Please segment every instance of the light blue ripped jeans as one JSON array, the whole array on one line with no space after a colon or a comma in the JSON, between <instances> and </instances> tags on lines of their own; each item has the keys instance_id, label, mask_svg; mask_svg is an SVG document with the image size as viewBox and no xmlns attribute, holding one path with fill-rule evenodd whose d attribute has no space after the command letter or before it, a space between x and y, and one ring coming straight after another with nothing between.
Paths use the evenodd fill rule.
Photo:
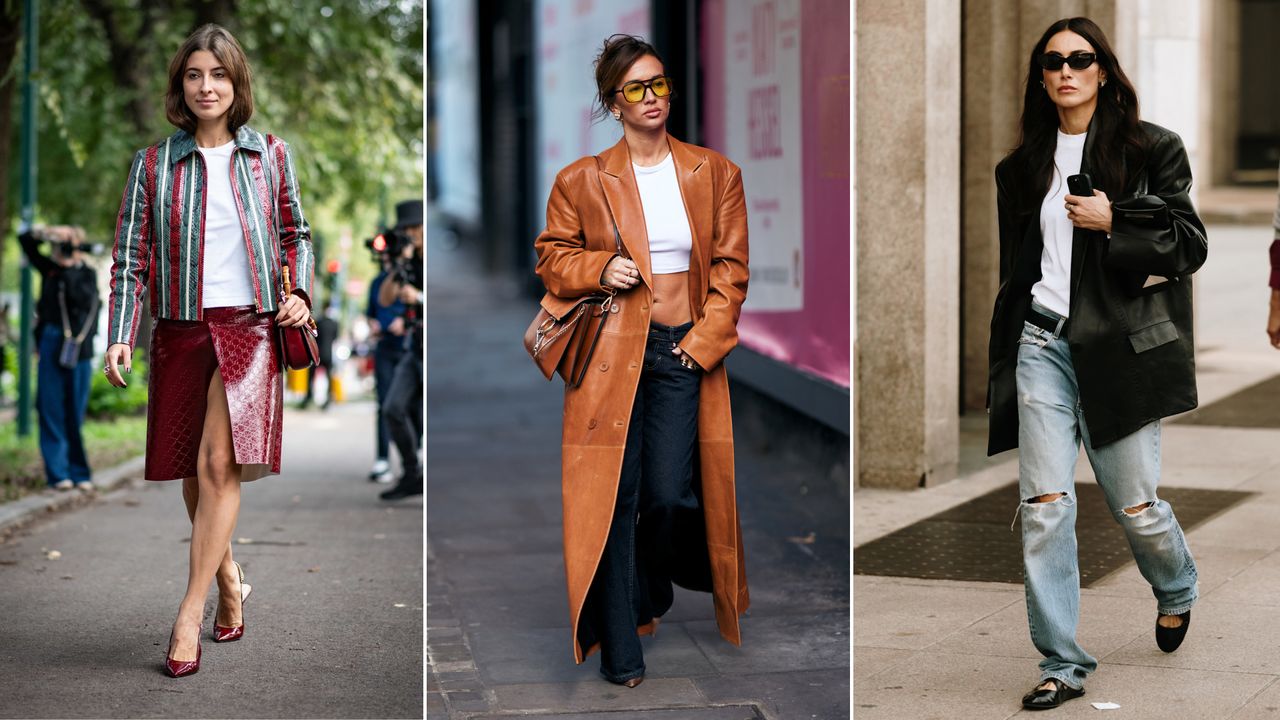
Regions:
<instances>
[{"instance_id":1,"label":"light blue ripped jeans","mask_svg":"<svg viewBox=\"0 0 1280 720\"><path fill-rule=\"evenodd\" d=\"M1074 688L1081 688L1088 674L1097 668L1097 660L1084 651L1076 639L1080 592L1075 522L1074 470L1081 441L1114 518L1122 525L1139 571L1152 586L1160 614L1179 614L1191 608L1198 596L1197 570L1183 534L1170 506L1156 496L1160 470L1160 421L1156 421L1115 442L1096 448L1091 447L1067 340L1052 332L1026 322L1019 342L1016 371L1019 421L1019 475L1026 600L1031 639L1045 659L1040 662L1042 681L1052 677ZM1031 503L1027 500L1054 493L1064 493L1055 501ZM1058 315L1034 303L1035 310L1055 319ZM1130 515L1124 509L1152 504Z\"/></svg>"}]
</instances>

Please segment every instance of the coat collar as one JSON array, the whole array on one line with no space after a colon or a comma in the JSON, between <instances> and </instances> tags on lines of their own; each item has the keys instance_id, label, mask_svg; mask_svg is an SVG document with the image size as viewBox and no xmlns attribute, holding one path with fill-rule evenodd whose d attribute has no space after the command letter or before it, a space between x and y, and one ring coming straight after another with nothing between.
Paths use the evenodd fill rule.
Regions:
<instances>
[{"instance_id":1,"label":"coat collar","mask_svg":"<svg viewBox=\"0 0 1280 720\"><path fill-rule=\"evenodd\" d=\"M175 164L196 150L196 142L194 136L184 130L180 129L168 138L170 164ZM246 125L237 129L234 139L237 148L260 153L265 152L265 145L261 134Z\"/></svg>"},{"instance_id":2,"label":"coat collar","mask_svg":"<svg viewBox=\"0 0 1280 720\"><path fill-rule=\"evenodd\" d=\"M625 137L599 155L601 185L627 253L636 264L645 283L653 287L648 237L628 146ZM702 171L708 159L699 147L684 143L668 134L668 141L687 216L690 222L693 239L690 264L691 270L699 265L699 258L706 253L712 228L711 179L708 173Z\"/></svg>"}]
</instances>

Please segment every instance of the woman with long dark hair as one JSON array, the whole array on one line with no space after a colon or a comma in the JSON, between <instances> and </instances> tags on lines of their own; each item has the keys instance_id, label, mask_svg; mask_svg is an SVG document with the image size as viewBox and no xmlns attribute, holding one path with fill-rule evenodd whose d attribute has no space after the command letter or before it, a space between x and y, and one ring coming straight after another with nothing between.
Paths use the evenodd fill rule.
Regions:
<instances>
[{"instance_id":1,"label":"woman with long dark hair","mask_svg":"<svg viewBox=\"0 0 1280 720\"><path fill-rule=\"evenodd\" d=\"M1031 638L1042 655L1039 683L1022 700L1027 709L1051 708L1084 693L1083 682L1098 664L1076 641L1080 593L1075 533L1074 465L1082 442L1112 514L1126 534L1133 556L1157 600L1156 643L1170 653L1183 641L1197 595L1197 570L1171 506L1156 495L1160 469L1160 419L1196 407L1190 275L1206 261L1206 232L1188 196L1192 178L1184 145L1174 132L1140 120L1137 96L1100 27L1080 17L1054 22L1031 50L1019 144L996 166L1001 284L994 309L990 347L990 454L1018 447L1025 584Z\"/></svg>"},{"instance_id":2,"label":"woman with long dark hair","mask_svg":"<svg viewBox=\"0 0 1280 720\"><path fill-rule=\"evenodd\" d=\"M251 591L240 565L233 560L230 541L240 508L240 483L281 471L282 367L273 327L296 327L308 320L314 261L308 226L302 214L292 159L285 142L247 127L253 111L250 68L241 46L227 30L209 23L190 35L170 62L165 114L179 130L168 138L135 154L118 217L112 270L108 339L104 371L113 385L125 387L120 365L128 375L145 290L156 318L151 343L145 478L156 481L182 479L184 503L192 523L189 576L166 649L165 671L174 678L196 673L201 661L200 637L209 582L217 580L219 602L212 621L214 642L238 641L244 634L243 604ZM282 272L288 271L295 285L288 296L282 294Z\"/></svg>"},{"instance_id":3,"label":"woman with long dark hair","mask_svg":"<svg viewBox=\"0 0 1280 720\"><path fill-rule=\"evenodd\" d=\"M736 644L740 641L738 617L749 605L734 491L733 448L727 377L722 361L737 343L736 325L748 282L746 205L739 168L715 151L681 142L665 131L674 86L653 46L634 36L617 34L606 41L595 64L599 109L621 124L622 140L598 156L581 158L559 172L547 203L547 227L536 240L537 272L548 290L542 305L552 312L591 293L614 293L609 318L581 384L565 390L562 443L564 555L575 661L601 648L601 673L608 681L633 687L643 680L645 666L639 636L652 633L673 601L673 584L712 593L721 636Z\"/></svg>"}]
</instances>

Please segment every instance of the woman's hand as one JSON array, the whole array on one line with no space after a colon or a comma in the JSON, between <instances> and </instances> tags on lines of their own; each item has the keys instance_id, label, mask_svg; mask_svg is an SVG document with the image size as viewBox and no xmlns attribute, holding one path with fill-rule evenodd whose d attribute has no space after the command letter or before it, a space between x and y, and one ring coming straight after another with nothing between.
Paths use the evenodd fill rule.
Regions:
<instances>
[{"instance_id":1,"label":"woman's hand","mask_svg":"<svg viewBox=\"0 0 1280 720\"><path fill-rule=\"evenodd\" d=\"M603 287L621 290L629 289L641 282L637 266L631 259L615 256L606 266L601 277L601 283Z\"/></svg>"},{"instance_id":2,"label":"woman's hand","mask_svg":"<svg viewBox=\"0 0 1280 720\"><path fill-rule=\"evenodd\" d=\"M702 371L701 367L691 356L686 353L678 345L672 348L672 354L678 359L682 366L690 370L698 371Z\"/></svg>"},{"instance_id":3,"label":"woman's hand","mask_svg":"<svg viewBox=\"0 0 1280 720\"><path fill-rule=\"evenodd\" d=\"M1270 308L1267 330L1271 344L1276 348L1280 350L1280 289L1273 289L1271 293Z\"/></svg>"},{"instance_id":4,"label":"woman's hand","mask_svg":"<svg viewBox=\"0 0 1280 720\"><path fill-rule=\"evenodd\" d=\"M132 354L129 345L122 343L117 343L109 346L104 357L104 369L107 379L113 386L121 388L128 387L118 369L118 365L124 364L125 374L131 373L131 358Z\"/></svg>"},{"instance_id":5,"label":"woman's hand","mask_svg":"<svg viewBox=\"0 0 1280 720\"><path fill-rule=\"evenodd\" d=\"M1091 230L1095 230L1110 233L1112 220L1111 204L1108 197L1103 191L1095 189L1093 197L1067 195L1064 199L1068 217L1075 227Z\"/></svg>"},{"instance_id":6,"label":"woman's hand","mask_svg":"<svg viewBox=\"0 0 1280 720\"><path fill-rule=\"evenodd\" d=\"M309 316L309 311L305 302L300 296L291 293L285 301L281 303L276 319L277 324L282 327L294 327L303 325Z\"/></svg>"}]
</instances>

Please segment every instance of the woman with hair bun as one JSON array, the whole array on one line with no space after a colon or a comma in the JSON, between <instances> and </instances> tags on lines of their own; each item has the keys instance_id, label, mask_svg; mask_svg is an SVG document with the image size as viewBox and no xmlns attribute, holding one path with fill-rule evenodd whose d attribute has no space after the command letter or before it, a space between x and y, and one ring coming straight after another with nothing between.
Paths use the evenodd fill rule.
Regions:
<instances>
[{"instance_id":1,"label":"woman with hair bun","mask_svg":"<svg viewBox=\"0 0 1280 720\"><path fill-rule=\"evenodd\" d=\"M737 343L736 325L748 282L747 214L740 169L718 153L673 139L665 130L675 87L655 49L641 38L616 34L605 42L595 62L599 113L620 123L623 139L597 156L581 158L558 173L548 201L546 229L536 238L537 273L548 290L542 305L552 313L592 293L613 293L611 313L581 385L566 388L562 440L564 554L574 657L577 663L599 648L602 674L609 682L635 687L646 670L639 636L653 633L673 602L673 584L712 593L719 631L729 642L740 644L739 617L749 603L734 489L733 447L727 376L722 361Z\"/></svg>"}]
</instances>

